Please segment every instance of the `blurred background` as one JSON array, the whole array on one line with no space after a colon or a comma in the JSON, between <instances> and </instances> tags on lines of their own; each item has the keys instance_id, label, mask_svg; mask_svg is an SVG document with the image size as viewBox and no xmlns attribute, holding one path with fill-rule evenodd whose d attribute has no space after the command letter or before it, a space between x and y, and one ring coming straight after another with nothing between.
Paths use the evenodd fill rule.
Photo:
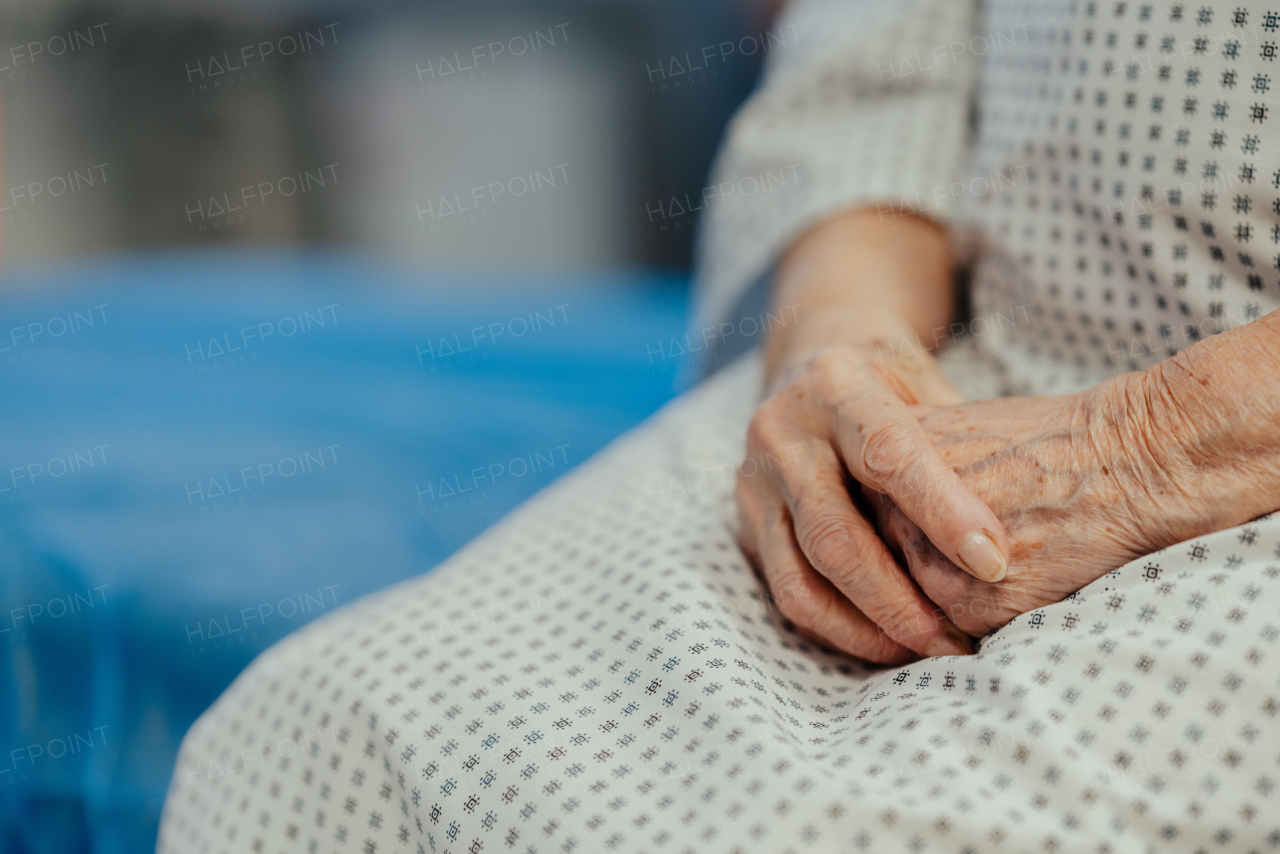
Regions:
<instances>
[{"instance_id":1,"label":"blurred background","mask_svg":"<svg viewBox=\"0 0 1280 854\"><path fill-rule=\"evenodd\" d=\"M763 53L752 40L770 23L769 0L672 0L351 2L151 0L88 4L42 0L7 0L0 9L0 95L4 102L5 186L23 190L6 201L6 241L10 261L28 261L125 248L232 244L335 243L429 265L553 269L633 265L683 270L689 267L693 233L686 220L670 217L661 203L701 189L723 125L753 84ZM448 210L455 194L475 211ZM495 193L472 198L472 188L492 185ZM536 183L520 196L519 176Z\"/></svg>"},{"instance_id":2,"label":"blurred background","mask_svg":"<svg viewBox=\"0 0 1280 854\"><path fill-rule=\"evenodd\" d=\"M724 125L755 84L774 10L769 0L430 0L423 2L136 0L103 3L5 0L0 14L0 852L152 851L165 791L184 731L257 654L292 630L364 594L425 571L671 398L695 359L675 343L685 331L690 264L700 213L684 207L700 195ZM463 493L458 478L480 467L499 475Z\"/></svg>"}]
</instances>

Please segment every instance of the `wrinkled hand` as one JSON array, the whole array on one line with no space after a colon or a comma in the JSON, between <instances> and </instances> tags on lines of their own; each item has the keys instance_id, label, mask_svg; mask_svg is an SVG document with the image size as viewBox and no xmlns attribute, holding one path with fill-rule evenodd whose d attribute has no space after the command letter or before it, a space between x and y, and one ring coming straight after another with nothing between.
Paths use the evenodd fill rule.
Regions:
<instances>
[{"instance_id":1,"label":"wrinkled hand","mask_svg":"<svg viewBox=\"0 0 1280 854\"><path fill-rule=\"evenodd\" d=\"M876 662L897 663L922 655L951 655L969 652L969 639L954 627L901 569L873 525L854 504L857 482L891 498L900 513L936 542L952 567L963 566L979 578L999 579L1005 573L1005 535L997 516L969 491L921 427L909 406L923 402L954 403L961 399L928 356L900 363L884 364L849 346L824 349L777 389L758 409L748 430L747 458L777 464L752 466L750 476L740 471L736 488L742 548L760 568L780 611L803 633L856 656Z\"/></svg>"},{"instance_id":2,"label":"wrinkled hand","mask_svg":"<svg viewBox=\"0 0 1280 854\"><path fill-rule=\"evenodd\" d=\"M956 626L975 636L984 635L1022 613L1054 603L1128 561L1186 538L1176 520L1193 518L1199 508L1187 489L1186 471L1172 477L1156 445L1178 438L1154 436L1141 405L1131 405L1132 389L1112 381L1078 395L997 399L918 411L921 427L965 485L995 512L1008 532L1010 547L1007 577L998 583L985 583L963 572L931 543L927 535L891 497L868 490L864 495L875 507L879 531L906 563L912 577Z\"/></svg>"}]
</instances>

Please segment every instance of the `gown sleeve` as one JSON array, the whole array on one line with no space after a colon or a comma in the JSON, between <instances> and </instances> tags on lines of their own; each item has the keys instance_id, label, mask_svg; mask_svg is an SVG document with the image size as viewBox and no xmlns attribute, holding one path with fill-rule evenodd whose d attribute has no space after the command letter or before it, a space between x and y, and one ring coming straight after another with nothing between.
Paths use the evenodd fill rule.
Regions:
<instances>
[{"instance_id":1,"label":"gown sleeve","mask_svg":"<svg viewBox=\"0 0 1280 854\"><path fill-rule=\"evenodd\" d=\"M973 87L985 40L975 37L978 0L798 0L790 5L772 31L781 37L771 51L762 84L731 121L711 174L697 256L691 338L705 342L704 370L712 370L753 343L737 321L759 313L767 303L768 274L779 255L805 229L838 212L869 205L914 211L946 223L955 205L955 188L969 156Z\"/></svg>"}]
</instances>

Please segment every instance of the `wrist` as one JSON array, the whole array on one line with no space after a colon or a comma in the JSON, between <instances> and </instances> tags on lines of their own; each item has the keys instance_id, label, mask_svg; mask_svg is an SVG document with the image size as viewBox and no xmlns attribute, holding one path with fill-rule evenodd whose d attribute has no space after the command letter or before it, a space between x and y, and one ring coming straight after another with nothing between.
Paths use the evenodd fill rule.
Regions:
<instances>
[{"instance_id":1,"label":"wrist","mask_svg":"<svg viewBox=\"0 0 1280 854\"><path fill-rule=\"evenodd\" d=\"M1156 413L1169 424L1164 432L1176 434L1174 452L1194 467L1196 479L1204 483L1199 497L1206 502L1201 512L1224 522L1211 530L1239 524L1280 507L1280 312L1274 312L1254 322L1213 336L1142 373Z\"/></svg>"},{"instance_id":2,"label":"wrist","mask_svg":"<svg viewBox=\"0 0 1280 854\"><path fill-rule=\"evenodd\" d=\"M834 347L849 347L859 350L873 360L884 361L921 351L909 322L892 311L856 308L842 305L809 307L790 328L775 330L767 343L765 356L767 381L771 382L805 364L822 351Z\"/></svg>"},{"instance_id":3,"label":"wrist","mask_svg":"<svg viewBox=\"0 0 1280 854\"><path fill-rule=\"evenodd\" d=\"M1080 466L1082 470L1099 472L1103 507L1108 508L1107 533L1120 538L1135 554L1149 553L1197 535L1195 509L1203 503L1195 478L1195 469L1182 416L1164 396L1160 376L1146 372L1133 372L1119 375L1083 393L1083 435L1094 458L1091 465Z\"/></svg>"},{"instance_id":4,"label":"wrist","mask_svg":"<svg viewBox=\"0 0 1280 854\"><path fill-rule=\"evenodd\" d=\"M1259 387L1276 382L1258 376L1260 367L1269 363L1262 354L1218 348L1194 348L1140 372L1121 375L1098 387L1088 429L1095 447L1106 449L1103 462L1110 467L1124 502L1131 507L1145 538L1144 546L1150 551L1243 523L1280 507L1280 432L1277 428L1280 396Z\"/></svg>"},{"instance_id":5,"label":"wrist","mask_svg":"<svg viewBox=\"0 0 1280 854\"><path fill-rule=\"evenodd\" d=\"M830 217L801 235L781 258L774 276L773 307L790 306L796 322L772 330L765 351L767 387L811 360L818 352L833 347L853 347L880 364L917 356L927 349L919 337L927 330L946 326L952 314L952 262L947 235L936 224L913 217L900 217L887 224L877 209L859 209Z\"/></svg>"},{"instance_id":6,"label":"wrist","mask_svg":"<svg viewBox=\"0 0 1280 854\"><path fill-rule=\"evenodd\" d=\"M822 352L841 349L852 351L869 366L880 373L884 382L895 394L909 405L926 404L937 406L948 406L963 402L964 398L945 375L936 361L927 350L921 349L888 357L885 339L846 337L847 339L824 345L814 341L812 347L798 347L789 351L766 372L764 388L767 397L791 381Z\"/></svg>"}]
</instances>

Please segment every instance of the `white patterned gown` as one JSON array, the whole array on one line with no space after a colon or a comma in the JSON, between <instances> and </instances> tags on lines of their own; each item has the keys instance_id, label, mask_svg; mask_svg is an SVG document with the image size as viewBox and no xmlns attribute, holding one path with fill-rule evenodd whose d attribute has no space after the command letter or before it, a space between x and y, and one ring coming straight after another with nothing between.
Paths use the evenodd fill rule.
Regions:
<instances>
[{"instance_id":1,"label":"white patterned gown","mask_svg":"<svg viewBox=\"0 0 1280 854\"><path fill-rule=\"evenodd\" d=\"M162 854L585 852L1256 852L1280 850L1280 515L1180 544L1109 573L1063 602L1027 613L985 639L977 655L874 670L816 649L785 627L734 542L733 478L760 383L759 355L746 354L552 486L435 570L323 617L261 655L186 735L164 812L159 845ZM733 123L717 168L717 183L786 172L799 178L715 199L703 233L698 328L715 325L722 359L748 334L771 263L800 230L838 211L869 204L918 211L950 226L971 272L972 319L936 335L945 367L970 395L1071 392L1161 359L1207 336L1252 320L1280 306L1279 5L1251 2L1154 3L1057 0L801 0L785 13L796 40L774 50L765 82Z\"/></svg>"}]
</instances>

